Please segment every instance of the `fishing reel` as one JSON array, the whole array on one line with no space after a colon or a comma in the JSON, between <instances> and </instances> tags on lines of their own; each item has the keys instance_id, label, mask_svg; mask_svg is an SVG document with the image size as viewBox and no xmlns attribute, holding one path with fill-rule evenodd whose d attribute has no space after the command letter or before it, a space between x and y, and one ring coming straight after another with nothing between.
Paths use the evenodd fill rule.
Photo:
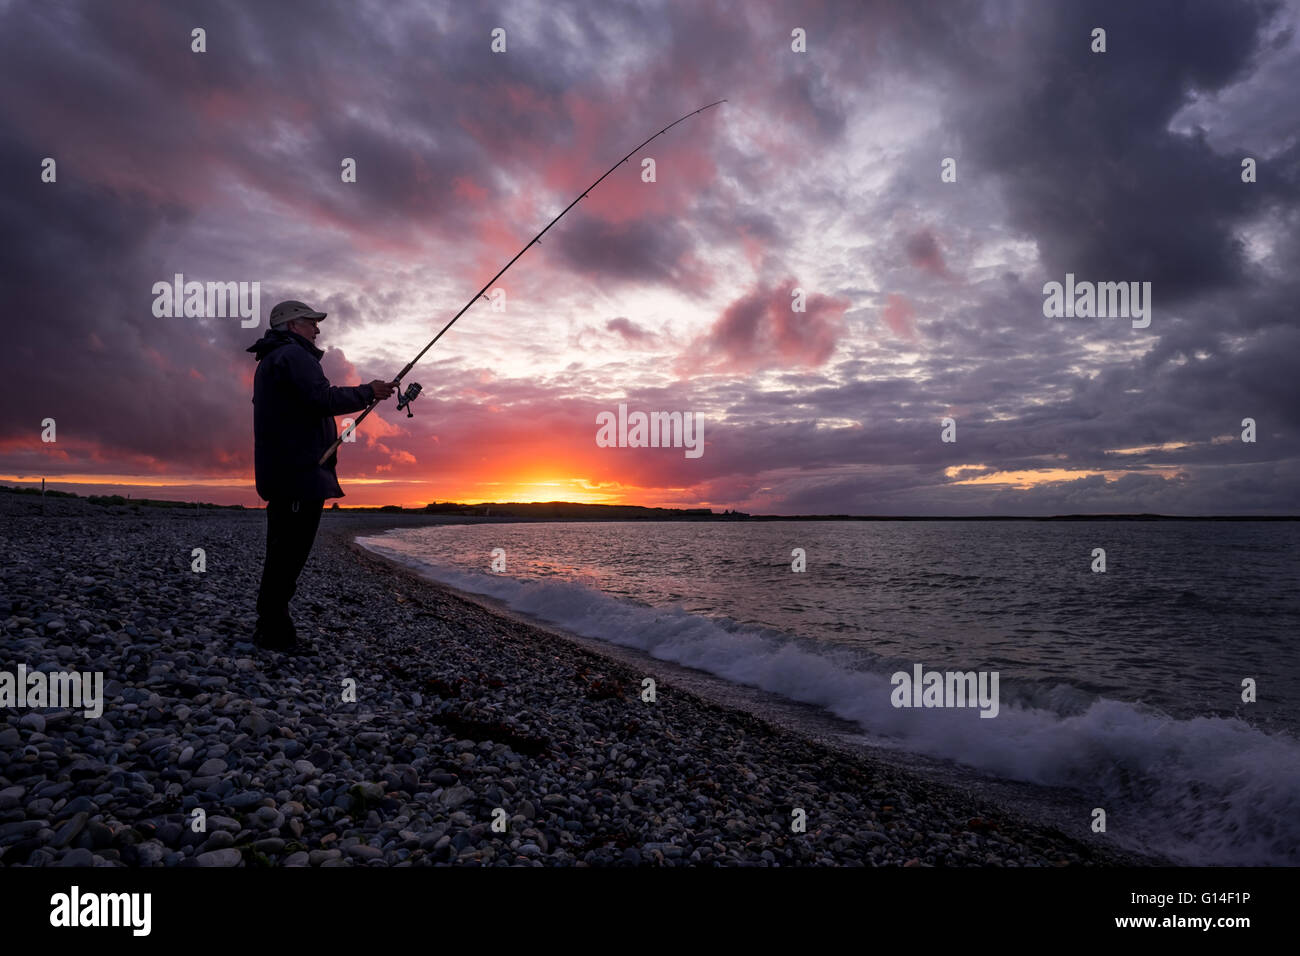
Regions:
<instances>
[{"instance_id":1,"label":"fishing reel","mask_svg":"<svg viewBox=\"0 0 1300 956\"><path fill-rule=\"evenodd\" d=\"M413 417L413 413L410 408L410 406L422 391L421 385L417 383L411 383L407 388L403 395L399 395L397 403L397 410L401 411L404 407L407 411L407 418Z\"/></svg>"}]
</instances>

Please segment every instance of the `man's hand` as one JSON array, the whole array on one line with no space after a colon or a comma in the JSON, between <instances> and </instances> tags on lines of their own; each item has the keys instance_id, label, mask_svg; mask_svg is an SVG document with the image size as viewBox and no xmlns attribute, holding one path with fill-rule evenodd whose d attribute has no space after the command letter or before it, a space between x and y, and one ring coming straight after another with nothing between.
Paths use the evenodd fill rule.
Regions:
<instances>
[{"instance_id":1,"label":"man's hand","mask_svg":"<svg viewBox=\"0 0 1300 956\"><path fill-rule=\"evenodd\" d=\"M390 397L398 386L398 382L394 381L390 383L376 380L368 384L373 389L375 401L381 401Z\"/></svg>"}]
</instances>

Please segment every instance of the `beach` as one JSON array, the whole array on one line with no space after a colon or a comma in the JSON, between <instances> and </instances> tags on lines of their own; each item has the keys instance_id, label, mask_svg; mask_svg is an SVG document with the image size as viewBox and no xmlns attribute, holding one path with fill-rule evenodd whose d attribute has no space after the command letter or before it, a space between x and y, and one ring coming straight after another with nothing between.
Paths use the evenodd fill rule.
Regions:
<instances>
[{"instance_id":1,"label":"beach","mask_svg":"<svg viewBox=\"0 0 1300 956\"><path fill-rule=\"evenodd\" d=\"M352 539L388 528L447 520L395 514L327 512L292 608L300 635L315 648L289 657L250 644L266 523L261 511L97 505L81 500L0 493L4 669L103 673L102 716L71 708L8 707L0 718L0 864L44 866L1100 866L1151 863L1080 833L1069 835L965 789L917 775L881 753L852 753L695 694L630 659L493 610L364 551ZM646 677L655 679L655 701L641 699Z\"/></svg>"}]
</instances>

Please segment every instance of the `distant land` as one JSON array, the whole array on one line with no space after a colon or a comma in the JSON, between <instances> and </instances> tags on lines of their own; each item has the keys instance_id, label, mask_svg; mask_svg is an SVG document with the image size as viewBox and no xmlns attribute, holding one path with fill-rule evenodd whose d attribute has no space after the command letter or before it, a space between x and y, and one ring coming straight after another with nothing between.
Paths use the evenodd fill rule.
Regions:
<instances>
[{"instance_id":1,"label":"distant land","mask_svg":"<svg viewBox=\"0 0 1300 956\"><path fill-rule=\"evenodd\" d=\"M623 505L608 505L554 501L463 504L456 502L432 502L421 508L408 508L395 505L342 507L335 501L327 510L355 513L390 513L408 515L433 515L575 521L1024 521L1109 521L1118 520L1151 521L1204 520L1227 521L1298 521L1300 515L1239 516L1235 515L1087 514L1041 516L912 516L827 514L805 515L756 515L730 510L716 512L708 508L680 509ZM244 506L108 495L83 496L67 492L0 485L0 493L63 499L80 499L99 506L121 509L159 508L234 511L258 511Z\"/></svg>"}]
</instances>

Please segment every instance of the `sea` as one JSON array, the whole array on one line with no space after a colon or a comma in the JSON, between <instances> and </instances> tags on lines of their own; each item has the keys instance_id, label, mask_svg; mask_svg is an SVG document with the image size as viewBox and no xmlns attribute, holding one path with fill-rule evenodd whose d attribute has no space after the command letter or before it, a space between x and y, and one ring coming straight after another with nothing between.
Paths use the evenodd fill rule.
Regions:
<instances>
[{"instance_id":1,"label":"sea","mask_svg":"<svg viewBox=\"0 0 1300 956\"><path fill-rule=\"evenodd\" d=\"M405 528L357 539L362 545L438 581L574 635L615 644L804 706L790 712L824 713L853 730L844 737L863 748L913 755L955 780L1003 782L1012 802L1046 806L1082 839L1104 839L1175 862L1199 865L1300 865L1300 521L1165 520L520 522ZM916 675L934 671L998 675L998 707L927 706L895 675ZM1098 807L1106 812L1106 835L1094 830Z\"/></svg>"}]
</instances>

